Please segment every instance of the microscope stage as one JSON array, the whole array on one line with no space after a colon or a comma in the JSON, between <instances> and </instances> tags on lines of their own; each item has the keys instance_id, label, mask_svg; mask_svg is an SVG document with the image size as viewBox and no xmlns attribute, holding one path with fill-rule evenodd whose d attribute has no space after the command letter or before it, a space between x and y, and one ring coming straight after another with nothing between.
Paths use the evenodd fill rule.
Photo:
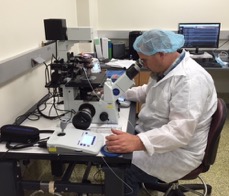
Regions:
<instances>
[{"instance_id":1,"label":"microscope stage","mask_svg":"<svg viewBox=\"0 0 229 196\"><path fill-rule=\"evenodd\" d=\"M91 87L96 88L100 86L100 87L103 86L104 82L105 82L107 77L106 78L106 73L104 72L100 73L95 73L91 74L89 78L85 77L86 76L79 75L75 78L71 80L67 83L66 84L65 86L68 87ZM89 79L90 83L88 81Z\"/></svg>"}]
</instances>

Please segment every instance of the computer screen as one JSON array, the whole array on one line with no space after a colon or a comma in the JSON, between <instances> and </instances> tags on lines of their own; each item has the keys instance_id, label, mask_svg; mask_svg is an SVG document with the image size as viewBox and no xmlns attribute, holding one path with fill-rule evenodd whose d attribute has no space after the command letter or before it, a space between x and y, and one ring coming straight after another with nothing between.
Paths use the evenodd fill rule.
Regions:
<instances>
[{"instance_id":1,"label":"computer screen","mask_svg":"<svg viewBox=\"0 0 229 196\"><path fill-rule=\"evenodd\" d=\"M218 48L219 42L220 28L221 24L219 23L179 23L178 26L178 33L184 35L185 43L183 47L186 48L195 48L195 50L194 54L200 54L199 48Z\"/></svg>"}]
</instances>

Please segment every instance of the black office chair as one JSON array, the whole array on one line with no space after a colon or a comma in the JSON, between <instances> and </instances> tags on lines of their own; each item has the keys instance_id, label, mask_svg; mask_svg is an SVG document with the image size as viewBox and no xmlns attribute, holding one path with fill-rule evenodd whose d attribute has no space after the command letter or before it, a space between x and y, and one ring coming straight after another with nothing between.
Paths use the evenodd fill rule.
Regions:
<instances>
[{"instance_id":1,"label":"black office chair","mask_svg":"<svg viewBox=\"0 0 229 196\"><path fill-rule=\"evenodd\" d=\"M223 99L219 98L218 99L218 104L216 112L213 115L209 133L208 137L207 146L205 151L205 155L201 165L197 168L182 178L180 180L191 180L198 178L202 181L202 184L179 184L179 180L175 182L170 183L166 183L162 182L157 184L143 184L143 188L148 189L166 193L165 194L165 196L185 196L184 192L190 192L194 193L198 195L203 195L203 196L212 194L211 193L212 189L211 185L205 183L199 176L199 174L207 172L209 170L210 166L214 164L217 152L221 132L225 123L225 122L227 115L227 108L225 103ZM198 191L202 190L202 192Z\"/></svg>"}]
</instances>

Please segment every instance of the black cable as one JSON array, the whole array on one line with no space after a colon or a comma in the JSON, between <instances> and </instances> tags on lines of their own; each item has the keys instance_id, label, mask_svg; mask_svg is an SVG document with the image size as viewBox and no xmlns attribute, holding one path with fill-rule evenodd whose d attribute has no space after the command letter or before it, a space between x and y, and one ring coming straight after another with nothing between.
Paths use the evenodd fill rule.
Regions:
<instances>
[{"instance_id":1,"label":"black cable","mask_svg":"<svg viewBox=\"0 0 229 196\"><path fill-rule=\"evenodd\" d=\"M56 48L56 58L58 54L57 50L58 52L58 42L57 40L55 44Z\"/></svg>"},{"instance_id":2,"label":"black cable","mask_svg":"<svg viewBox=\"0 0 229 196\"><path fill-rule=\"evenodd\" d=\"M227 40L221 45L218 47L220 48L226 44L229 40L229 39Z\"/></svg>"},{"instance_id":3,"label":"black cable","mask_svg":"<svg viewBox=\"0 0 229 196\"><path fill-rule=\"evenodd\" d=\"M24 118L28 119L32 121L36 121L40 119L40 115L37 113L36 112L36 111L32 112L28 112L22 115L21 115L16 118L14 123L12 124L18 124L17 121L21 119L19 118L26 117ZM31 118L31 116L34 116L34 118Z\"/></svg>"},{"instance_id":4,"label":"black cable","mask_svg":"<svg viewBox=\"0 0 229 196\"><path fill-rule=\"evenodd\" d=\"M19 116L15 119L13 124L16 125L20 125L24 120L29 119L30 119L30 116L33 115L35 116L35 118L31 120L37 120L35 119L39 120L40 118L39 112L37 110L37 104L35 105L25 113ZM49 99L50 99L51 94L50 93L48 94L38 101L38 104L41 104L45 102Z\"/></svg>"},{"instance_id":5,"label":"black cable","mask_svg":"<svg viewBox=\"0 0 229 196\"><path fill-rule=\"evenodd\" d=\"M49 113L49 115L44 114L43 112L47 107L47 101L52 98L54 98L54 97L52 94L49 99L44 103L38 103L37 106L37 110L39 114L43 117L47 119L53 120L59 118L65 114L63 114L55 116L51 116L50 114L50 110ZM46 107L42 109L40 109L40 107L41 105L43 105ZM49 110L53 107L53 106L51 106ZM53 103L51 103L52 105L53 105Z\"/></svg>"},{"instance_id":6,"label":"black cable","mask_svg":"<svg viewBox=\"0 0 229 196\"><path fill-rule=\"evenodd\" d=\"M55 131L53 130L40 130L39 132L40 134L49 133L53 133Z\"/></svg>"},{"instance_id":7,"label":"black cable","mask_svg":"<svg viewBox=\"0 0 229 196\"><path fill-rule=\"evenodd\" d=\"M39 112L38 114L36 111L34 113L27 117L28 120L33 121L38 121L40 118Z\"/></svg>"},{"instance_id":8,"label":"black cable","mask_svg":"<svg viewBox=\"0 0 229 196\"><path fill-rule=\"evenodd\" d=\"M25 148L31 147L36 143L38 142L25 144L20 143L15 145L11 145L11 142L6 142L6 148L10 150L17 150Z\"/></svg>"},{"instance_id":9,"label":"black cable","mask_svg":"<svg viewBox=\"0 0 229 196\"><path fill-rule=\"evenodd\" d=\"M69 113L71 113L71 116L75 113L74 110L62 110L57 108L56 105L58 105L59 101L59 100L58 98L58 103L56 103L56 97L60 98L59 97L59 93L58 95L57 90L54 90L54 92L50 98L51 99L52 97L53 101L52 103L49 103L53 105L49 108L49 115L44 114L43 112L47 107L48 102L47 104L48 99L45 103L39 104L38 102L37 106L37 110L39 114L40 115L45 118L48 119L52 120L56 119L60 119L63 116ZM54 109L57 115L51 116L51 110ZM41 105L45 105L45 108L44 109L40 109ZM60 113L59 115L58 111L65 112L61 114Z\"/></svg>"},{"instance_id":10,"label":"black cable","mask_svg":"<svg viewBox=\"0 0 229 196\"><path fill-rule=\"evenodd\" d=\"M19 143L15 145L11 145L11 142L7 141L9 142L6 142L6 147L8 150L7 152L9 152L9 150L18 150L21 149L35 146L35 144L38 144L38 147L44 148L44 147L46 148L47 146L47 142L49 138L50 137L46 137L46 138L39 139L39 140L34 142L28 143ZM39 130L39 134L50 133L52 134L54 131L55 130ZM1 159L3 157L2 155Z\"/></svg>"},{"instance_id":11,"label":"black cable","mask_svg":"<svg viewBox=\"0 0 229 196\"><path fill-rule=\"evenodd\" d=\"M223 46L228 42L229 42L229 39L226 40L226 41L217 48L216 47L214 51L213 49L213 54L216 55L216 53L215 52Z\"/></svg>"},{"instance_id":12,"label":"black cable","mask_svg":"<svg viewBox=\"0 0 229 196\"><path fill-rule=\"evenodd\" d=\"M46 86L50 83L50 79L51 75L50 77L49 65L47 65L44 61L45 69L45 84Z\"/></svg>"}]
</instances>

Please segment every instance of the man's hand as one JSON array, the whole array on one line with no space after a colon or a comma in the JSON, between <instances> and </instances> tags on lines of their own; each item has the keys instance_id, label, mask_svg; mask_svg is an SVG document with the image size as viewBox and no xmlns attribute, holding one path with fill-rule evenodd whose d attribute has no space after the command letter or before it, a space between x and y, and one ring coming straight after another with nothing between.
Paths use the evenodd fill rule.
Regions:
<instances>
[{"instance_id":1,"label":"man's hand","mask_svg":"<svg viewBox=\"0 0 229 196\"><path fill-rule=\"evenodd\" d=\"M129 153L134 151L145 150L145 148L142 142L138 136L137 135L133 135L119 130L113 130L112 128L112 132L113 134L106 137L107 141L106 142L107 148L110 152L119 153Z\"/></svg>"}]
</instances>

